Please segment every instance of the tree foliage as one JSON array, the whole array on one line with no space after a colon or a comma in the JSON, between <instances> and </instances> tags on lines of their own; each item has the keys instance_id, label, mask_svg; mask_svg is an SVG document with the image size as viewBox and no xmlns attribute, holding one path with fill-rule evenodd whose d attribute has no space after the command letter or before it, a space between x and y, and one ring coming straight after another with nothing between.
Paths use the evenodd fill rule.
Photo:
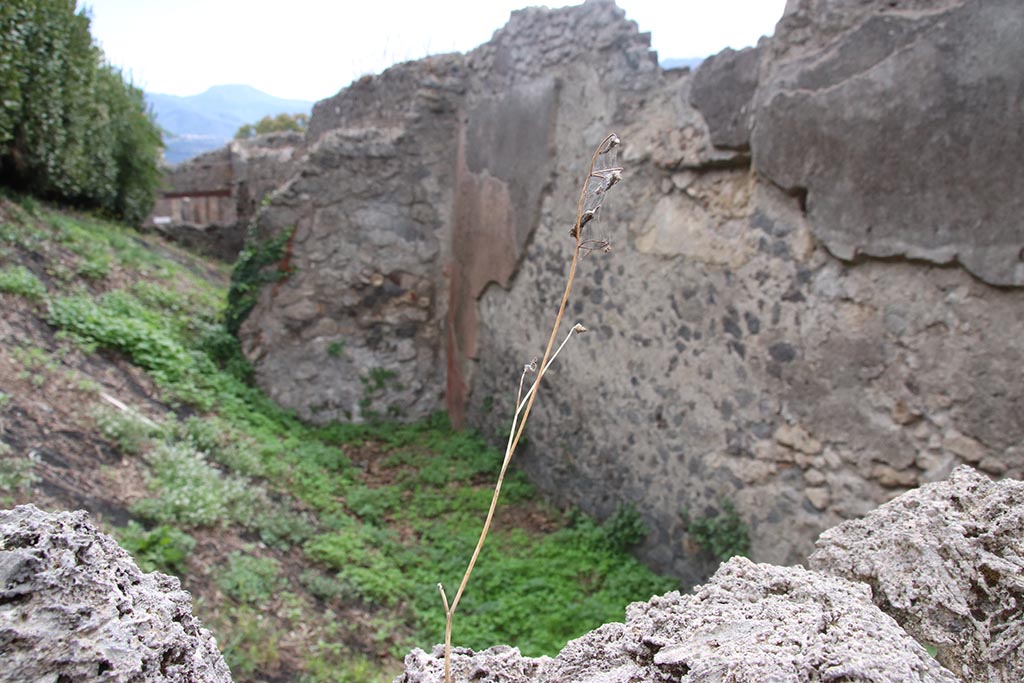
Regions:
<instances>
[{"instance_id":1,"label":"tree foliage","mask_svg":"<svg viewBox=\"0 0 1024 683\"><path fill-rule=\"evenodd\" d=\"M275 116L265 116L255 124L246 124L240 127L235 135L235 139L247 139L259 135L276 132L285 132L289 131L304 132L308 124L308 115L303 113L290 114L282 113Z\"/></svg>"},{"instance_id":2,"label":"tree foliage","mask_svg":"<svg viewBox=\"0 0 1024 683\"><path fill-rule=\"evenodd\" d=\"M93 43L88 14L75 11L76 0L4 0L0 10L0 183L38 196L93 207L130 222L140 222L150 211L159 182L160 133L146 106L142 91L126 81L121 72L106 62L101 50Z\"/></svg>"}]
</instances>

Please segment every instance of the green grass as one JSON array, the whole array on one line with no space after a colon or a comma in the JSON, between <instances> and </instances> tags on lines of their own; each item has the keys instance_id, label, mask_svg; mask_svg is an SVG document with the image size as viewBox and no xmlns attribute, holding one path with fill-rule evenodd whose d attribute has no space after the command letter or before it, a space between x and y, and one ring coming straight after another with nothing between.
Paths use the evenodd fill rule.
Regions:
<instances>
[{"instance_id":1,"label":"green grass","mask_svg":"<svg viewBox=\"0 0 1024 683\"><path fill-rule=\"evenodd\" d=\"M251 385L252 371L225 325L226 310L237 327L258 283L279 275L270 256L284 249L283 237L243 262L230 310L225 289L156 254L131 231L103 221L72 217L38 205L30 211L9 204L18 215L16 223L0 225L0 242L42 253L58 244L70 251L76 265L67 280L51 280L46 319L85 351L103 348L118 351L150 375L164 400L188 418L166 417L155 427L131 415L107 411L96 418L102 433L126 454L134 454L149 465L148 495L131 508L149 527L129 527L120 537L146 567L184 572L193 530L236 525L271 548L306 559L310 568L287 580L274 560L246 553L229 555L217 584L234 603L215 613L215 631L229 661L245 674L272 665L280 636L260 614L263 604L295 590L316 599L360 605L374 613L380 637L394 654L414 644L426 648L443 639L444 614L436 584L455 589L472 552L501 462L501 453L477 434L452 430L444 413L410 424L387 422L381 414L369 423L308 427ZM525 655L555 654L567 640L611 620L621 620L627 603L679 587L675 581L653 575L627 552L645 533L640 518L626 509L601 526L582 515L546 510L557 530L547 533L507 529L493 531L458 611L454 643L476 648L505 643L520 647ZM330 680L332 666L364 666L364 661L322 642L310 645L308 680ZM520 472L513 470L505 480L497 518L512 505L537 505L538 493ZM365 376L367 407L394 374L378 367ZM368 442L378 459L373 480L352 459ZM343 670L335 673L338 681L373 677ZM328 355L341 355L345 347L339 342ZM14 280L32 282L19 270Z\"/></svg>"}]
</instances>

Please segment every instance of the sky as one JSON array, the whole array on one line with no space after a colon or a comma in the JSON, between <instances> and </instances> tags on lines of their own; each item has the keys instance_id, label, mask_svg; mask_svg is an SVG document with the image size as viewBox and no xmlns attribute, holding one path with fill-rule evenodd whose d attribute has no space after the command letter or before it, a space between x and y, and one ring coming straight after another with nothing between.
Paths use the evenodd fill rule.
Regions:
<instances>
[{"instance_id":1,"label":"sky","mask_svg":"<svg viewBox=\"0 0 1024 683\"><path fill-rule=\"evenodd\" d=\"M197 94L216 84L246 84L278 97L316 101L330 96L364 74L377 73L395 63L437 53L469 50L488 40L507 21L511 10L540 3L529 0L419 0L414 2L385 0L154 0L79 0L79 7L91 8L93 35L112 64L125 70L137 85L150 92L183 95ZM628 18L637 22L641 31L649 32L660 59L708 56L728 46L737 49L755 44L760 35L770 35L783 13L786 0L617 0ZM555 7L574 3L554 2Z\"/></svg>"}]
</instances>

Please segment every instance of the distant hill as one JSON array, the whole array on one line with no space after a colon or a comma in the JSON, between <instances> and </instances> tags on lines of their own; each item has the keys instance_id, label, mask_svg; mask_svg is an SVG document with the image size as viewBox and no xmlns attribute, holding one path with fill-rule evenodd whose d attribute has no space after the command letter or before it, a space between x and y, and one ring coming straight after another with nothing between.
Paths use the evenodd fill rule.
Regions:
<instances>
[{"instance_id":1,"label":"distant hill","mask_svg":"<svg viewBox=\"0 0 1024 683\"><path fill-rule=\"evenodd\" d=\"M703 57L692 57L690 58L672 58L661 60L660 63L661 68L665 70L681 68L688 68L695 70L705 58Z\"/></svg>"},{"instance_id":2,"label":"distant hill","mask_svg":"<svg viewBox=\"0 0 1024 683\"><path fill-rule=\"evenodd\" d=\"M153 108L158 125L165 130L165 157L168 162L174 164L226 144L243 124L254 123L264 116L282 113L310 113L314 102L277 98L246 85L224 85L213 87L195 96L180 96L146 92L147 100Z\"/></svg>"}]
</instances>

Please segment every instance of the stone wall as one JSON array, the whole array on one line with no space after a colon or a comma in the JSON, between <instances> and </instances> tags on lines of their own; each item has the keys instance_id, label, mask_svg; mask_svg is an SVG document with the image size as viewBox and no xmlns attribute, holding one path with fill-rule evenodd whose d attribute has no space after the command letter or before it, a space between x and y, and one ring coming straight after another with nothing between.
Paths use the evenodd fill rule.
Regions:
<instances>
[{"instance_id":1,"label":"stone wall","mask_svg":"<svg viewBox=\"0 0 1024 683\"><path fill-rule=\"evenodd\" d=\"M201 155L169 169L165 175L159 197L150 216L143 225L189 247L226 261L233 261L243 246L246 230L266 196L291 176L304 145L304 136L297 133L274 133L246 140L236 140L224 147Z\"/></svg>"},{"instance_id":2,"label":"stone wall","mask_svg":"<svg viewBox=\"0 0 1024 683\"><path fill-rule=\"evenodd\" d=\"M1012 161L1022 132L1018 31L1024 8L1008 1L950 0L939 3L793 0L773 36L754 49L717 54L695 73L659 70L648 42L610 1L592 0L577 8L521 10L487 43L470 53L423 59L362 80L313 109L310 156L259 216L260 236L295 228L288 257L297 268L288 280L266 287L240 335L262 385L279 401L314 422L389 414L415 419L446 404L452 417L494 435L504 432L522 365L542 353L567 273L579 187L593 148L612 129L622 137L625 176L593 228L614 250L584 257L567 314L593 330L573 343L546 377L519 461L551 497L605 517L625 502L635 504L653 529L641 552L655 567L696 582L715 565L689 538L684 518L717 514L730 499L751 529L755 560L798 563L820 530L861 514L916 484L942 478L964 461L996 476L1024 474L1024 351L1024 300L1019 262L1024 171Z\"/></svg>"}]
</instances>

